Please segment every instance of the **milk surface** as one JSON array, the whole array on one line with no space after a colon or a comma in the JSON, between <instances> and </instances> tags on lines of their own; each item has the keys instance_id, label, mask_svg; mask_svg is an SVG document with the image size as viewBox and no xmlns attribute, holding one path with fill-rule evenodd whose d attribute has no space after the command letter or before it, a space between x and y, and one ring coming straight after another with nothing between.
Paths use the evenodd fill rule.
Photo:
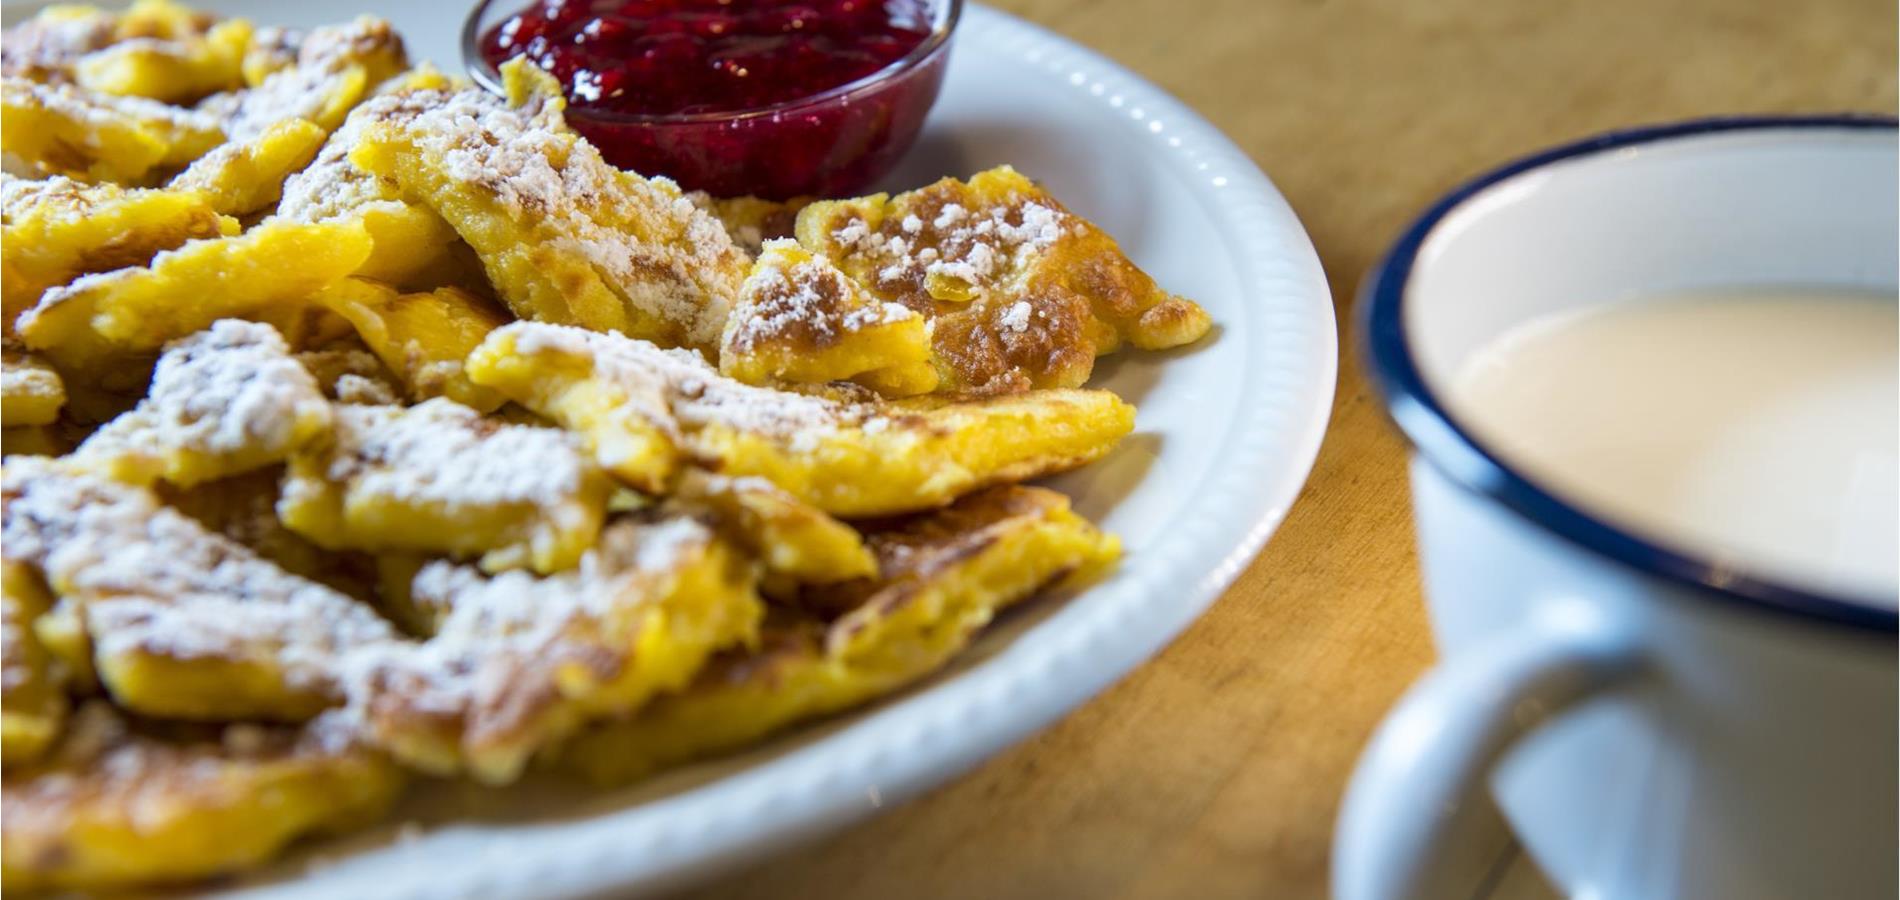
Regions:
<instances>
[{"instance_id":1,"label":"milk surface","mask_svg":"<svg viewBox=\"0 0 1900 900\"><path fill-rule=\"evenodd\" d=\"M1739 572L1892 607L1900 586L1900 310L1893 296L1792 290L1675 296L1631 302L1528 322L1505 333L1468 359L1446 398L1453 414L1504 459L1551 492L1636 534Z\"/></svg>"}]
</instances>

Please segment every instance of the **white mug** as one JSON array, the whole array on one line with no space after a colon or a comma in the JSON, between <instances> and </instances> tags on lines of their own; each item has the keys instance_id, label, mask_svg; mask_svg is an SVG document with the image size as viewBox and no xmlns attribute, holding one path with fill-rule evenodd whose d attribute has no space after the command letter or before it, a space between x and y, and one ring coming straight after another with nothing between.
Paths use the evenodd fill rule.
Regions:
<instances>
[{"instance_id":1,"label":"white mug","mask_svg":"<svg viewBox=\"0 0 1900 900\"><path fill-rule=\"evenodd\" d=\"M1619 900L1890 900L1896 896L1896 615L1890 603L1855 601L1807 586L1756 579L1646 539L1561 500L1478 442L1439 400L1459 364L1504 330L1538 316L1649 295L1747 285L1834 286L1897 292L1896 135L1893 121L1834 117L1709 120L1612 134L1515 162L1456 191L1414 224L1369 281L1361 300L1366 356L1398 425L1414 446L1411 473L1425 587L1441 663L1409 691L1364 752L1343 804L1334 847L1334 892L1341 900L1464 897L1473 886L1448 884L1462 817L1487 806L1487 788L1528 854L1567 896Z\"/></svg>"}]
</instances>

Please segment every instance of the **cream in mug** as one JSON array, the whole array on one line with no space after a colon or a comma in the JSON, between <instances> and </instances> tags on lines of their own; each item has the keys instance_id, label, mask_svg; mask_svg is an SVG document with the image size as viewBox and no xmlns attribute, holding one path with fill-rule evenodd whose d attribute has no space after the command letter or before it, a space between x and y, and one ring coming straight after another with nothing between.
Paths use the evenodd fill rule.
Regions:
<instances>
[{"instance_id":1,"label":"cream in mug","mask_svg":"<svg viewBox=\"0 0 1900 900\"><path fill-rule=\"evenodd\" d=\"M1475 354L1458 374L1447 401L1455 415L1505 460L1562 498L1647 538L1745 573L1890 605L1900 589L1900 318L1894 297L1829 290L1796 289L1680 295L1565 313L1516 325Z\"/></svg>"}]
</instances>

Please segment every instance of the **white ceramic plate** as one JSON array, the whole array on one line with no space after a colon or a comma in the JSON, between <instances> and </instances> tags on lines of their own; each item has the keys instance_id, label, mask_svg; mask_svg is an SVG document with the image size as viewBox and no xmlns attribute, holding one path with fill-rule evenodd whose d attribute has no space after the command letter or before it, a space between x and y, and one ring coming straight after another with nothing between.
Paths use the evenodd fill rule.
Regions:
<instances>
[{"instance_id":1,"label":"white ceramic plate","mask_svg":"<svg viewBox=\"0 0 1900 900\"><path fill-rule=\"evenodd\" d=\"M677 771L625 791L583 792L570 785L535 782L500 792L443 785L421 790L388 827L307 851L243 890L275 898L568 897L675 885L833 829L943 781L1058 718L1155 653L1218 596L1265 542L1301 489L1325 430L1337 369L1331 297L1310 241L1281 196L1249 159L1195 113L1126 70L1049 32L978 6L963 18L944 95L917 146L890 183L898 189L1010 162L1116 237L1130 256L1168 288L1205 304L1218 324L1215 333L1194 347L1165 354L1128 353L1101 361L1094 381L1139 405L1137 432L1109 459L1054 481L1084 513L1125 539L1126 559L1114 576L1076 597L1050 597L1001 619L952 670L873 709L802 731L742 755ZM196 4L274 24L313 25L373 10L395 21L415 55L459 71L455 45L463 5L429 0L198 0Z\"/></svg>"}]
</instances>

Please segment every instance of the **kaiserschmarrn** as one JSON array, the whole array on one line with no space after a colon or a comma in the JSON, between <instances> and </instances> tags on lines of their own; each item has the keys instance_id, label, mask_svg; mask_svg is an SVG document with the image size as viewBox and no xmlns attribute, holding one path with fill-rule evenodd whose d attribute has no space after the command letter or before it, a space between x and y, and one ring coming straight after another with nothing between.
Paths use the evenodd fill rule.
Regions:
<instances>
[{"instance_id":1,"label":"kaiserschmarrn","mask_svg":"<svg viewBox=\"0 0 1900 900\"><path fill-rule=\"evenodd\" d=\"M0 351L0 600L0 886L9 891L114 891L238 875L267 864L296 842L363 827L386 815L416 773L488 791L530 772L618 784L871 702L948 667L999 611L1112 568L1121 546L1033 480L1101 460L1137 427L1134 406L1086 383L1100 354L1186 345L1210 330L1206 311L1158 286L1102 231L1007 166L892 196L774 200L689 194L663 175L619 170L569 126L558 84L518 62L504 67L505 97L411 60L389 23L373 17L301 32L197 12L169 0L139 0L123 11L52 5L0 37Z\"/></svg>"}]
</instances>

